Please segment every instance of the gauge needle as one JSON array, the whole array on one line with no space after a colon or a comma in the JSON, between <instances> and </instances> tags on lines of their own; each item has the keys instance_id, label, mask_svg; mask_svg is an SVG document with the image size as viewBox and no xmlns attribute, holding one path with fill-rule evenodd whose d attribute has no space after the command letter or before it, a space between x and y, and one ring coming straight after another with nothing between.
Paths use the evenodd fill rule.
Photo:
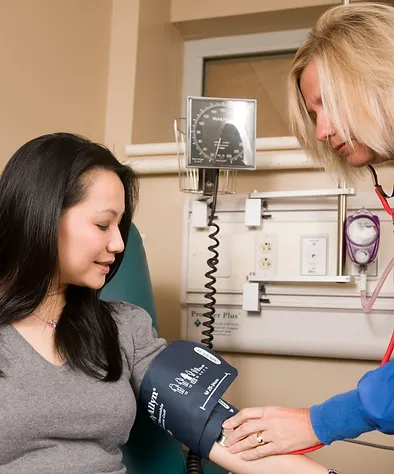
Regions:
<instances>
[{"instance_id":1,"label":"gauge needle","mask_svg":"<svg viewBox=\"0 0 394 474\"><path fill-rule=\"evenodd\" d=\"M216 148L215 154L213 159L215 160L221 143L221 139L220 137Z\"/></svg>"}]
</instances>

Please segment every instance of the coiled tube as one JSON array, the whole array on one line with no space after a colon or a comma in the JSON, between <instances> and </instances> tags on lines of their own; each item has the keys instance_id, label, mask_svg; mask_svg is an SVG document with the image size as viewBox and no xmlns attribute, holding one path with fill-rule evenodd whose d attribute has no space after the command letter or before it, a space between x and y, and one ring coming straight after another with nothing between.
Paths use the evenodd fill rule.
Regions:
<instances>
[{"instance_id":1,"label":"coiled tube","mask_svg":"<svg viewBox=\"0 0 394 474\"><path fill-rule=\"evenodd\" d=\"M187 463L187 473L190 474L202 474L202 472L201 459L199 455L191 451L188 452Z\"/></svg>"},{"instance_id":2,"label":"coiled tube","mask_svg":"<svg viewBox=\"0 0 394 474\"><path fill-rule=\"evenodd\" d=\"M203 315L207 320L203 322L203 326L208 328L201 333L206 337L201 342L207 345L211 350L213 346L212 342L213 338L212 334L214 330L213 324L216 318L214 318L216 301L215 297L216 291L215 284L217 280L214 275L217 271L217 267L219 260L219 253L216 251L219 246L219 241L216 237L220 230L219 226L212 221L211 225L215 230L209 234L209 237L214 243L207 248L214 255L207 260L207 264L211 269L205 273L205 277L209 280L204 286L208 291L204 297L210 301L203 306L208 310Z\"/></svg>"}]
</instances>

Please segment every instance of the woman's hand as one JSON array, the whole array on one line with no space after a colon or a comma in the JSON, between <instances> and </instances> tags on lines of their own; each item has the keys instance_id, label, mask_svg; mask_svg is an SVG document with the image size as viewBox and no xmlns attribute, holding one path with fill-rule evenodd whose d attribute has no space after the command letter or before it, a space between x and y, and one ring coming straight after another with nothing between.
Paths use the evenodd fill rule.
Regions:
<instances>
[{"instance_id":1,"label":"woman's hand","mask_svg":"<svg viewBox=\"0 0 394 474\"><path fill-rule=\"evenodd\" d=\"M284 454L314 446L320 443L313 430L310 419L310 409L295 409L269 406L265 407L249 408L243 409L233 417L225 421L223 426L226 430L233 429L232 433L227 433L225 444L229 449L231 453L242 453L242 460L253 460L276 454Z\"/></svg>"},{"instance_id":2,"label":"woman's hand","mask_svg":"<svg viewBox=\"0 0 394 474\"><path fill-rule=\"evenodd\" d=\"M246 461L242 459L240 454L231 454L227 448L215 443L212 448L209 457L212 461L235 474L327 474L328 469L305 456L288 455L272 456L252 461Z\"/></svg>"}]
</instances>

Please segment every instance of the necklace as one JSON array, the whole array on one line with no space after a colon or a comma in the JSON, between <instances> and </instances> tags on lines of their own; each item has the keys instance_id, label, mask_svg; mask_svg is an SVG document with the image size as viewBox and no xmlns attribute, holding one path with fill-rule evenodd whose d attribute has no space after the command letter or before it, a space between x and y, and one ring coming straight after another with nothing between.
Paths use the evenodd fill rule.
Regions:
<instances>
[{"instance_id":1,"label":"necklace","mask_svg":"<svg viewBox=\"0 0 394 474\"><path fill-rule=\"evenodd\" d=\"M57 325L57 322L54 320L53 319L49 320L44 319L34 314L33 316L49 325L50 326L54 329L56 329Z\"/></svg>"}]
</instances>

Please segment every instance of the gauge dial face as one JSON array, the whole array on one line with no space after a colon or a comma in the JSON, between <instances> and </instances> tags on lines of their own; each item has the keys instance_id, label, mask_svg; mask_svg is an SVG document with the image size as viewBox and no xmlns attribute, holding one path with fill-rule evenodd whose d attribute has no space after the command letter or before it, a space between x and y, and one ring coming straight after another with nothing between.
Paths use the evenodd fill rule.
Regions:
<instances>
[{"instance_id":1,"label":"gauge dial face","mask_svg":"<svg viewBox=\"0 0 394 474\"><path fill-rule=\"evenodd\" d=\"M205 159L222 163L228 161L232 163L239 159L243 160L243 143L238 129L231 121L232 111L229 107L222 104L218 104L207 107L200 112L194 120L192 131L192 139L196 148Z\"/></svg>"},{"instance_id":2,"label":"gauge dial face","mask_svg":"<svg viewBox=\"0 0 394 474\"><path fill-rule=\"evenodd\" d=\"M348 235L351 241L355 244L361 246L366 246L370 245L377 239L378 235L378 231L375 222L367 217L361 217L354 220L351 223L348 228Z\"/></svg>"},{"instance_id":3,"label":"gauge dial face","mask_svg":"<svg viewBox=\"0 0 394 474\"><path fill-rule=\"evenodd\" d=\"M213 168L254 169L255 165L255 101L230 99L226 100L207 98L189 98L188 109L189 122L188 127L188 163L189 167Z\"/></svg>"}]
</instances>

